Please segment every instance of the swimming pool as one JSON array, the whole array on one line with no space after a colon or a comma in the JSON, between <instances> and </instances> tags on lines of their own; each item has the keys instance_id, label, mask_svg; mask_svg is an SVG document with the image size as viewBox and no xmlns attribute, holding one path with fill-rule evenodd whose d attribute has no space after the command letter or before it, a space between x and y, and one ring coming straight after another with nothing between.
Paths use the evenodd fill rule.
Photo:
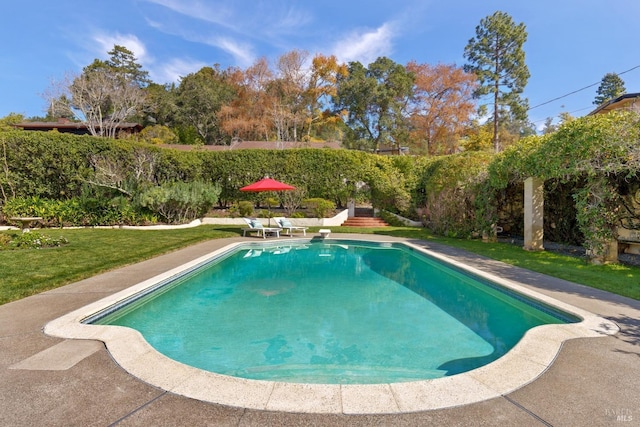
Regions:
<instances>
[{"instance_id":1,"label":"swimming pool","mask_svg":"<svg viewBox=\"0 0 640 427\"><path fill-rule=\"evenodd\" d=\"M375 384L430 379L459 374L494 361L510 350L528 330L539 325L578 322L577 318L460 271L403 245L335 240L310 242L251 244L237 248L224 256L207 263L108 313L89 320L93 324L126 326L140 331L146 340L161 353L185 364L217 373L251 379L305 383L338 384Z\"/></svg>"},{"instance_id":2,"label":"swimming pool","mask_svg":"<svg viewBox=\"0 0 640 427\"><path fill-rule=\"evenodd\" d=\"M183 364L161 354L148 343L139 332L127 327L86 324L87 320L108 312L128 301L159 287L214 259L226 256L237 247L246 245L247 240L228 239L210 242L207 255L192 256L179 268L166 267L164 273L151 273L156 269L145 272L144 262L132 270L147 274L148 279L49 322L45 327L45 333L61 338L99 340L104 342L114 361L132 375L163 390L195 399L226 405L263 410L317 413L372 414L409 412L457 406L503 396L534 380L545 371L555 358L563 342L569 339L610 335L616 333L618 327L609 321L586 311L534 291L517 282L519 276L526 280L532 275L525 271L512 275L510 280L469 265L466 255L460 257L453 251L454 258L426 248L423 242L385 236L371 236L349 235L351 239L403 244L415 251L423 253L451 264L460 271L480 276L506 288L582 319L579 323L542 325L529 330L508 353L487 365L460 374L428 380L374 384L317 384L254 380L218 374ZM505 268L484 262L477 264L487 270L501 271ZM293 239L288 241L308 242L312 239ZM197 253L187 249L186 254ZM113 280L119 280L117 271ZM183 254L177 259L185 259Z\"/></svg>"}]
</instances>

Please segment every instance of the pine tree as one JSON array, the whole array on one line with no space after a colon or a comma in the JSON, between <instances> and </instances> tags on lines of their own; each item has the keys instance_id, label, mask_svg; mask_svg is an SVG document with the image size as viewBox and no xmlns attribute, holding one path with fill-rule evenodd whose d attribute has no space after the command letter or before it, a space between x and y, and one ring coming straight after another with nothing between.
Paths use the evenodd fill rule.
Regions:
<instances>
[{"instance_id":1,"label":"pine tree","mask_svg":"<svg viewBox=\"0 0 640 427\"><path fill-rule=\"evenodd\" d=\"M624 82L616 73L607 73L602 79L600 85L596 91L597 95L592 103L596 105L601 105L626 93Z\"/></svg>"},{"instance_id":2,"label":"pine tree","mask_svg":"<svg viewBox=\"0 0 640 427\"><path fill-rule=\"evenodd\" d=\"M506 115L513 121L527 122L528 101L519 97L527 83L530 74L525 62L525 54L523 46L527 39L526 26L522 23L516 25L510 15L503 12L498 11L491 15L481 20L480 25L476 27L476 36L469 40L464 52L464 57L470 62L463 67L465 71L477 74L480 85L476 92L476 97L492 94L493 112L493 138L494 148L496 152L500 151L499 134L500 123Z\"/></svg>"}]
</instances>

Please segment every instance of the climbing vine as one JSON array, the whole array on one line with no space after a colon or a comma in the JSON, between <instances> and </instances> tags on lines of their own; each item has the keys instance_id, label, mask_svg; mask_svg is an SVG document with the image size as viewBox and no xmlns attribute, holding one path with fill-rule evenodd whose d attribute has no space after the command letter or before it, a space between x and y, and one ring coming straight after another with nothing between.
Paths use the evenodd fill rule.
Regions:
<instances>
[{"instance_id":1,"label":"climbing vine","mask_svg":"<svg viewBox=\"0 0 640 427\"><path fill-rule=\"evenodd\" d=\"M595 258L602 255L608 241L616 237L616 229L621 223L621 200L619 194L619 182L634 181L640 168L640 115L632 112L615 112L604 115L588 116L565 123L553 134L529 137L501 153L489 167L488 186L495 190L532 176L546 180L553 179L563 183L572 183L575 187L573 195L577 211L577 222L585 238L585 245Z\"/></svg>"},{"instance_id":2,"label":"climbing vine","mask_svg":"<svg viewBox=\"0 0 640 427\"><path fill-rule=\"evenodd\" d=\"M573 196L576 202L578 224L585 236L585 245L595 257L607 250L607 242L617 238L616 229L619 224L620 198L616 189L606 177L590 179L584 187L577 189Z\"/></svg>"}]
</instances>

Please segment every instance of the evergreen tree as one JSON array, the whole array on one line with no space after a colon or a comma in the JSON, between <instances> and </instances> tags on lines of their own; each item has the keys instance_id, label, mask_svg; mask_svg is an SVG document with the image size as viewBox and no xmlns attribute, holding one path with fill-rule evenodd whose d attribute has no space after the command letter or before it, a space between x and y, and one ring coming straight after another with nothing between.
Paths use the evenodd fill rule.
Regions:
<instances>
[{"instance_id":1,"label":"evergreen tree","mask_svg":"<svg viewBox=\"0 0 640 427\"><path fill-rule=\"evenodd\" d=\"M220 127L219 113L222 106L231 102L236 96L235 90L229 81L229 73L222 70L217 65L213 67L205 67L182 78L179 87L175 90L176 122L177 127L185 126L190 127L196 131L198 136L205 145L227 144L229 139Z\"/></svg>"},{"instance_id":2,"label":"evergreen tree","mask_svg":"<svg viewBox=\"0 0 640 427\"><path fill-rule=\"evenodd\" d=\"M132 51L123 46L118 45L114 45L113 49L107 53L111 56L105 61L98 59L94 59L93 63L83 69L85 73L97 70L103 70L112 73L127 82L133 83L142 88L148 86L151 82L148 71L144 70Z\"/></svg>"},{"instance_id":3,"label":"evergreen tree","mask_svg":"<svg viewBox=\"0 0 640 427\"><path fill-rule=\"evenodd\" d=\"M383 145L394 147L398 147L406 143L410 129L408 118L408 104L413 91L415 76L402 65L397 63L386 57L380 57L366 68L360 62L349 62L347 75L339 75L337 81L337 90L333 100L336 110L345 112L345 122L347 129L344 142L349 148L376 151Z\"/></svg>"},{"instance_id":4,"label":"evergreen tree","mask_svg":"<svg viewBox=\"0 0 640 427\"><path fill-rule=\"evenodd\" d=\"M83 68L83 72L69 83L64 97L60 97L55 101L57 105L52 105L52 110L66 112L71 111L85 123L92 135L115 138L120 124L141 114L145 103L145 93L143 88L149 84L148 72L143 70L131 51L122 46L114 45L113 50L109 51L110 58L106 62L96 58L90 65Z\"/></svg>"},{"instance_id":5,"label":"evergreen tree","mask_svg":"<svg viewBox=\"0 0 640 427\"><path fill-rule=\"evenodd\" d=\"M519 97L527 83L530 74L525 62L525 54L523 46L527 39L526 26L522 23L516 25L508 14L498 11L491 15L481 20L480 25L476 27L476 36L469 40L464 52L464 57L470 62L463 67L465 71L476 74L480 84L475 93L477 97L492 95L493 113L493 142L495 152L500 151L499 130L502 118L508 113L512 121L527 121L528 100Z\"/></svg>"},{"instance_id":6,"label":"evergreen tree","mask_svg":"<svg viewBox=\"0 0 640 427\"><path fill-rule=\"evenodd\" d=\"M553 120L555 120L551 117L547 117L545 120L543 129L542 130L542 134L548 134L552 133L556 131L558 127L556 124L553 124Z\"/></svg>"},{"instance_id":7,"label":"evergreen tree","mask_svg":"<svg viewBox=\"0 0 640 427\"><path fill-rule=\"evenodd\" d=\"M592 103L599 106L626 93L624 82L616 73L607 73L602 79L600 85L596 91L597 95Z\"/></svg>"}]
</instances>

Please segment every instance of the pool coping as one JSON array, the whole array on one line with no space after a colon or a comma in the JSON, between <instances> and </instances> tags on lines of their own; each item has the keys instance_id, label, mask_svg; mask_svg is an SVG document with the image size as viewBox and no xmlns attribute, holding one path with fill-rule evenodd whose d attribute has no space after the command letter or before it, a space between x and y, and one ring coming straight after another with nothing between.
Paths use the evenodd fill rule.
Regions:
<instances>
[{"instance_id":1,"label":"pool coping","mask_svg":"<svg viewBox=\"0 0 640 427\"><path fill-rule=\"evenodd\" d=\"M332 414L393 414L446 408L478 402L505 395L524 386L539 377L553 362L563 343L568 339L612 335L618 332L618 327L611 321L532 290L512 280L505 279L459 262L447 256L403 240L375 238L376 242L400 243L523 294L582 318L580 323L540 326L529 330L518 344L503 357L485 366L454 376L428 380L386 384L347 385L301 384L246 379L217 374L188 366L164 356L148 344L139 332L125 327L85 324L81 322L99 311L191 268L247 242L235 242L224 247L67 314L48 323L43 330L46 334L63 338L98 340L104 342L115 361L124 369L141 380L172 393L208 402L253 409L305 413ZM355 239L349 236L348 240L373 240L365 236ZM286 241L309 241L313 239L307 238Z\"/></svg>"}]
</instances>

